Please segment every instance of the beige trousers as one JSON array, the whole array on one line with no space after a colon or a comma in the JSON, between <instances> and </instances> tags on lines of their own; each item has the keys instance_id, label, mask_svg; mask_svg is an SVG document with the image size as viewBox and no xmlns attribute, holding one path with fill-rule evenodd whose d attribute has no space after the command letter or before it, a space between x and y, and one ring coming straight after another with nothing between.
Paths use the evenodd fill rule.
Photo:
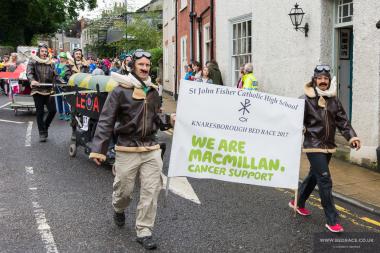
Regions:
<instances>
[{"instance_id":1,"label":"beige trousers","mask_svg":"<svg viewBox=\"0 0 380 253\"><path fill-rule=\"evenodd\" d=\"M163 163L161 157L161 149L157 150L142 152L116 152L115 167L116 174L114 179L112 203L115 211L120 213L124 211L131 201L131 197L134 187L136 176L139 171L140 177L140 199L137 206L136 215L136 231L138 237L151 236L155 220L157 208L157 202L160 191L162 187L162 182L161 173Z\"/></svg>"}]
</instances>

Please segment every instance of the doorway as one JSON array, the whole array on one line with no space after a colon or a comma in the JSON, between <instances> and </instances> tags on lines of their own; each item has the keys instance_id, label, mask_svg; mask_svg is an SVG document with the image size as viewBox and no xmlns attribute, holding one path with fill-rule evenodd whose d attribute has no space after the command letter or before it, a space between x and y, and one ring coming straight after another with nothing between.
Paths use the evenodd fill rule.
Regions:
<instances>
[{"instance_id":1,"label":"doorway","mask_svg":"<svg viewBox=\"0 0 380 253\"><path fill-rule=\"evenodd\" d=\"M348 116L349 120L351 120L352 114L352 77L353 55L353 31L352 27L347 27L338 29L338 75L337 83L338 87L338 95L341 102Z\"/></svg>"}]
</instances>

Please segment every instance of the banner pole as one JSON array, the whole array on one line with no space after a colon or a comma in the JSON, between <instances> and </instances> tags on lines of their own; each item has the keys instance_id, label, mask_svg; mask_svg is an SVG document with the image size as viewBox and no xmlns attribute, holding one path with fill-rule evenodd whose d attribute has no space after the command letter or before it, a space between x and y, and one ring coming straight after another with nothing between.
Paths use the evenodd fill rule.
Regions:
<instances>
[{"instance_id":1,"label":"banner pole","mask_svg":"<svg viewBox=\"0 0 380 253\"><path fill-rule=\"evenodd\" d=\"M294 215L295 217L297 213L298 201L298 189L299 188L295 189L295 193L294 204Z\"/></svg>"},{"instance_id":2,"label":"banner pole","mask_svg":"<svg viewBox=\"0 0 380 253\"><path fill-rule=\"evenodd\" d=\"M167 177L166 185L165 194L164 207L166 207L168 194L169 190L170 177Z\"/></svg>"}]
</instances>

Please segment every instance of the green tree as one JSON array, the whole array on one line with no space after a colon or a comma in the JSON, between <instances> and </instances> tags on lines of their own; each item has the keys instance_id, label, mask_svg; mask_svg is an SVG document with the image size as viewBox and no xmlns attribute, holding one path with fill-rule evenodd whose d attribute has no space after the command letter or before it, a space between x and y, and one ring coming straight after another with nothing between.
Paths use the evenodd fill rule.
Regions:
<instances>
[{"instance_id":1,"label":"green tree","mask_svg":"<svg viewBox=\"0 0 380 253\"><path fill-rule=\"evenodd\" d=\"M162 59L162 33L160 24L163 22L159 12L129 12L125 13L125 9L114 8L113 12L103 13L101 18L92 21L87 28L91 34L97 35L100 31L115 28L124 32L125 38L107 45L105 41L97 41L87 48L101 57L112 57L121 53L122 52L132 52L137 49L140 48L151 52L153 56L152 59L155 58L152 62L154 66L158 66L159 61ZM124 20L128 20L127 24Z\"/></svg>"},{"instance_id":2,"label":"green tree","mask_svg":"<svg viewBox=\"0 0 380 253\"><path fill-rule=\"evenodd\" d=\"M150 51L152 55L151 60L152 65L151 72L153 76L157 77L159 74L159 67L161 62L162 64L163 56L163 51L162 47L158 47L148 50Z\"/></svg>"},{"instance_id":3,"label":"green tree","mask_svg":"<svg viewBox=\"0 0 380 253\"><path fill-rule=\"evenodd\" d=\"M0 44L15 46L20 45L30 45L32 39L35 34L48 34L56 32L63 24L68 23L68 21L77 18L79 10L84 10L87 6L90 10L96 7L96 0L0 0L0 15L1 19L0 28Z\"/></svg>"},{"instance_id":4,"label":"green tree","mask_svg":"<svg viewBox=\"0 0 380 253\"><path fill-rule=\"evenodd\" d=\"M122 48L127 51L133 50L138 48L142 48L146 50L162 47L162 32L159 26L160 20L159 14L154 12L148 12L144 13L130 13L131 17L131 22L127 23L119 23L119 27L124 30L126 34L126 38L118 42L118 46Z\"/></svg>"},{"instance_id":5,"label":"green tree","mask_svg":"<svg viewBox=\"0 0 380 253\"><path fill-rule=\"evenodd\" d=\"M152 12L128 13L129 18L127 17L128 22L119 22L115 23L115 26L124 31L126 35L126 38L112 44L117 48L116 51L121 52L131 52L139 48L141 48L152 53L152 67L151 69L152 75L156 76L158 75L159 67L160 62L162 62L163 55L162 42L162 32L161 28L162 18L159 12Z\"/></svg>"}]
</instances>

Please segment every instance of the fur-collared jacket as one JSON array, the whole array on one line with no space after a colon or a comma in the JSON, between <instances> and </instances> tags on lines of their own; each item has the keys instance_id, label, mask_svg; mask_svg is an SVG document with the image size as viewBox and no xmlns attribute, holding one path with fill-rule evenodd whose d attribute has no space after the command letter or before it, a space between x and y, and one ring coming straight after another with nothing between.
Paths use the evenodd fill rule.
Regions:
<instances>
[{"instance_id":1,"label":"fur-collared jacket","mask_svg":"<svg viewBox=\"0 0 380 253\"><path fill-rule=\"evenodd\" d=\"M83 59L82 61L74 63L74 60L69 60L68 62L71 68L71 71L73 74L78 73L89 73L89 66L86 60Z\"/></svg>"},{"instance_id":2,"label":"fur-collared jacket","mask_svg":"<svg viewBox=\"0 0 380 253\"><path fill-rule=\"evenodd\" d=\"M50 58L42 59L37 56L33 55L32 56L28 63L26 73L27 73L27 77L30 82L35 81L42 83L48 83L52 84L56 76L54 64ZM31 95L37 94L44 95L49 95L53 94L53 87L47 86L34 86L32 88Z\"/></svg>"},{"instance_id":3,"label":"fur-collared jacket","mask_svg":"<svg viewBox=\"0 0 380 253\"><path fill-rule=\"evenodd\" d=\"M72 56L70 53L71 52L66 52L66 54L68 58L68 63L71 69L72 74L79 73L89 73L89 64L85 58L82 58L81 61L76 61Z\"/></svg>"},{"instance_id":4,"label":"fur-collared jacket","mask_svg":"<svg viewBox=\"0 0 380 253\"><path fill-rule=\"evenodd\" d=\"M303 97L305 100L304 123L304 135L303 152L315 152L332 153L336 151L335 137L336 129L337 128L348 142L351 145L353 141L358 140L357 136L349 121L346 113L340 101L336 96L336 92L331 96L319 96L317 91L311 82L306 84L304 89L305 93Z\"/></svg>"},{"instance_id":5,"label":"fur-collared jacket","mask_svg":"<svg viewBox=\"0 0 380 253\"><path fill-rule=\"evenodd\" d=\"M112 72L112 78L119 83L108 96L101 113L92 143L90 158L97 158L103 161L105 160L109 142L112 132L118 136L115 151L134 152L144 152L159 149L160 147L156 139L156 133L159 129L164 130L168 130L167 125L162 122L159 115L160 109L160 99L156 86L151 83L150 79L144 82L131 73L127 76Z\"/></svg>"}]
</instances>

